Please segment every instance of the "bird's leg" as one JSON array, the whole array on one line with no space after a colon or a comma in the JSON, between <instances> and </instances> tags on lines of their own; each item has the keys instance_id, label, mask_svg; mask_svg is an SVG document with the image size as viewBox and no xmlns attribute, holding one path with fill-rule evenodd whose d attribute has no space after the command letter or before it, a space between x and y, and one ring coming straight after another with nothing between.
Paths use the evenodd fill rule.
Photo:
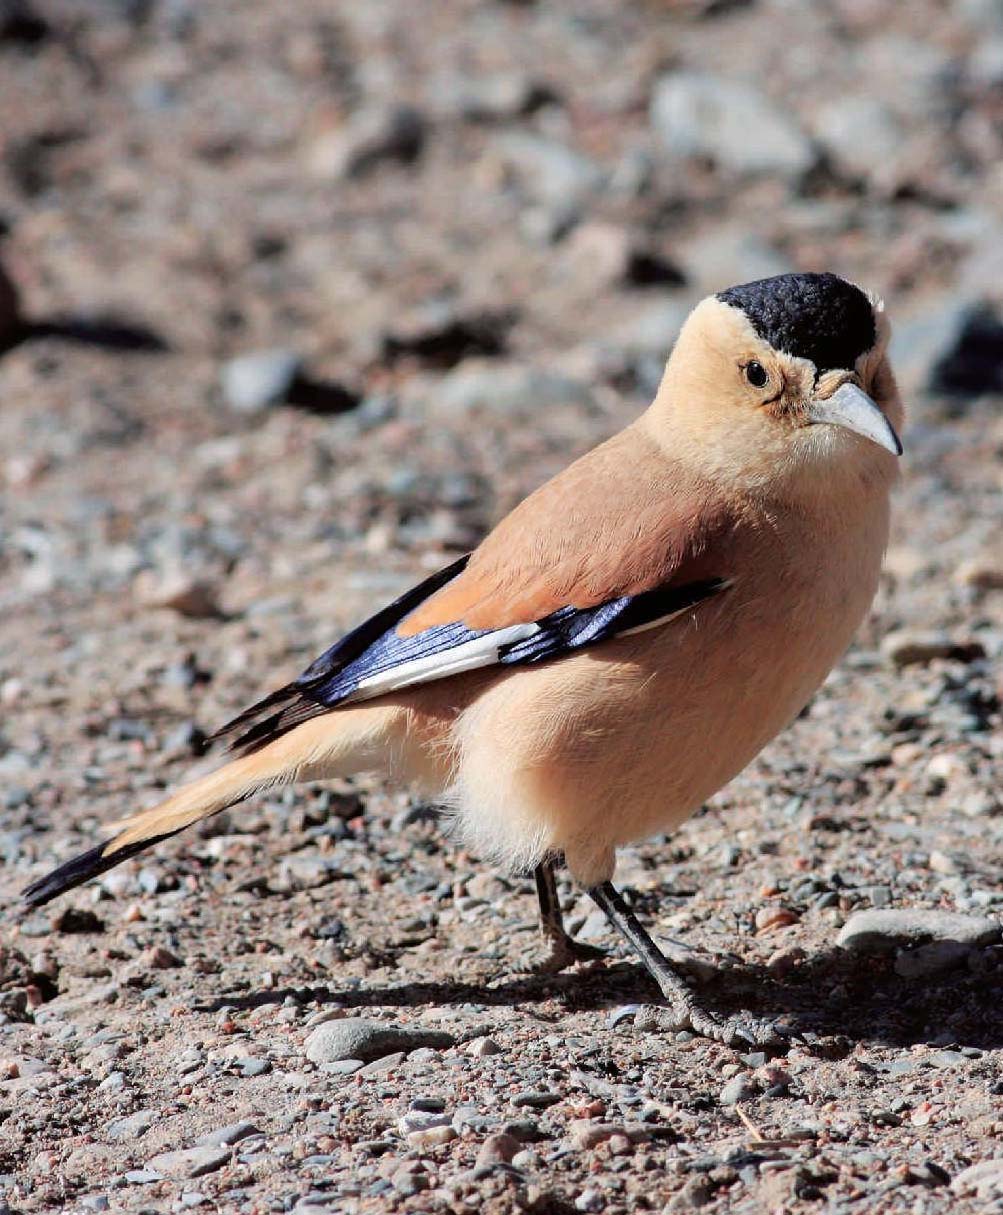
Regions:
<instances>
[{"instance_id":1,"label":"bird's leg","mask_svg":"<svg viewBox=\"0 0 1003 1215\"><path fill-rule=\"evenodd\" d=\"M540 973L556 973L579 961L594 960L603 956L602 951L594 947L577 941L566 932L558 896L555 874L555 863L551 858L539 863L534 871L540 914L540 929L547 952L545 958L536 968Z\"/></svg>"},{"instance_id":2,"label":"bird's leg","mask_svg":"<svg viewBox=\"0 0 1003 1215\"><path fill-rule=\"evenodd\" d=\"M698 1034L728 1044L779 1045L788 1043L774 1022L745 1013L724 1016L709 1012L703 1008L686 980L675 970L612 884L608 881L588 889L588 894L605 914L613 926L638 954L647 970L655 980L676 1018L674 1027L678 1029L688 1028Z\"/></svg>"}]
</instances>

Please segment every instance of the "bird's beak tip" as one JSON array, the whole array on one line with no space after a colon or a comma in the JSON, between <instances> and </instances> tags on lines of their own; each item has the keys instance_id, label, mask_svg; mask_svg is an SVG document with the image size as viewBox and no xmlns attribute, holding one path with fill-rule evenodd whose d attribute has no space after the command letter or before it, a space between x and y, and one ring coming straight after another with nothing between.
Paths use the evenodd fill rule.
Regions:
<instances>
[{"instance_id":1,"label":"bird's beak tip","mask_svg":"<svg viewBox=\"0 0 1003 1215\"><path fill-rule=\"evenodd\" d=\"M854 384L848 382L841 385L830 397L812 401L808 410L809 425L825 423L844 428L871 440L897 457L903 453L903 446L897 433L883 412L870 396Z\"/></svg>"}]
</instances>

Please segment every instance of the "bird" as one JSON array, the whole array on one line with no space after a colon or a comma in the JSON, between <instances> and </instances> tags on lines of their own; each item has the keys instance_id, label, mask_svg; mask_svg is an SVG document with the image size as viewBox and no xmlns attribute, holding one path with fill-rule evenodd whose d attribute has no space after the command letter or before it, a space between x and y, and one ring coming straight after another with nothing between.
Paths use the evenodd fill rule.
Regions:
<instances>
[{"instance_id":1,"label":"bird","mask_svg":"<svg viewBox=\"0 0 1003 1215\"><path fill-rule=\"evenodd\" d=\"M144 811L110 826L108 838L26 887L28 905L40 905L199 821L273 787L376 771L414 785L449 811L456 835L488 862L535 877L543 935L554 970L593 952L565 932L554 870L563 864L650 972L672 1024L729 1044L777 1042L778 1022L705 1008L679 966L670 962L612 883L617 848L675 829L744 768L802 710L850 644L875 595L888 534L904 410L888 356L890 328L882 301L832 272L787 273L727 288L698 302L678 334L653 401L636 419L523 499L471 552L434 574L344 635L301 673L216 732L238 756Z\"/></svg>"}]
</instances>

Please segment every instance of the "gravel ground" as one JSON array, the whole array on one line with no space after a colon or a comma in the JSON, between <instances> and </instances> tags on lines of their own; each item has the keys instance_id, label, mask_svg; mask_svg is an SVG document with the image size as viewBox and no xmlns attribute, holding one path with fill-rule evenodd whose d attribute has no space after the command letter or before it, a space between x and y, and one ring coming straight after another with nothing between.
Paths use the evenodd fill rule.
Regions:
<instances>
[{"instance_id":1,"label":"gravel ground","mask_svg":"<svg viewBox=\"0 0 1003 1215\"><path fill-rule=\"evenodd\" d=\"M0 400L0 908L0 1210L322 1212L880 1212L1003 1211L1003 882L1003 473L1003 8L994 0L722 3L718 0L417 0L407 3L8 0L0 5ZM236 809L37 914L19 910L18 889L197 767L203 734L301 667L344 628L471 544L521 496L644 406L684 313L706 291L786 268L839 270L886 296L911 413L893 544L879 598L857 644L796 724L685 828L623 854L617 880L661 937L686 939L708 1003L784 1015L801 1041L773 1059L661 1030L653 985L574 890L561 886L570 924L610 958L555 977L536 976L535 902L529 881L490 872L451 843L431 809L376 781L334 784Z\"/></svg>"}]
</instances>

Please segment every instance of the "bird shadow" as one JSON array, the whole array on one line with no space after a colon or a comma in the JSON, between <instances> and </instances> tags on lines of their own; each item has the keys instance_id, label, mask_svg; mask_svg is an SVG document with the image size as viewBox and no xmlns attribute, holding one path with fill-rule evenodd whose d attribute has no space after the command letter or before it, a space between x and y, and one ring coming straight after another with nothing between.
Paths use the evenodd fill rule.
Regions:
<instances>
[{"instance_id":1,"label":"bird shadow","mask_svg":"<svg viewBox=\"0 0 1003 1215\"><path fill-rule=\"evenodd\" d=\"M724 1015L746 1010L762 1018L780 1018L792 1034L823 1045L823 1049L837 1056L847 1053L856 1042L896 1048L928 1043L989 1050L1003 1046L1003 1019L998 1015L1003 999L1003 969L977 973L964 969L907 980L896 974L891 958L861 958L833 948L810 956L782 978L757 963L734 964L716 970L697 990L706 1009ZM606 1010L631 1003L657 1005L660 993L641 965L612 959L558 975L530 974L494 981L424 981L346 989L329 986L264 991L223 997L198 1009L209 1013L224 1007L247 1010L291 996L301 1002L309 1000L350 1009L431 1007L469 1003L490 1007L525 1007L557 1000L570 1011ZM543 1019L557 1018L548 1008Z\"/></svg>"}]
</instances>

